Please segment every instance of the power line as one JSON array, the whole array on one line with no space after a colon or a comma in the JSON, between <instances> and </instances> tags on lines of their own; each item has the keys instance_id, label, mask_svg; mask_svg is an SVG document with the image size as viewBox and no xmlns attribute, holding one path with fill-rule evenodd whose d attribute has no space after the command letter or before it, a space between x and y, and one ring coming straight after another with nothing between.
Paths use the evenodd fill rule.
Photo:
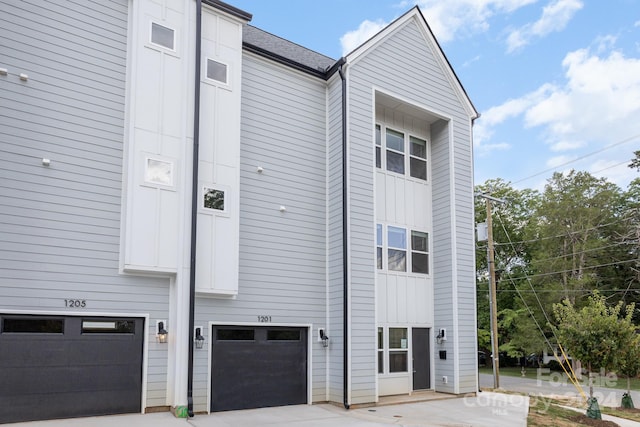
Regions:
<instances>
[{"instance_id":1,"label":"power line","mask_svg":"<svg viewBox=\"0 0 640 427\"><path fill-rule=\"evenodd\" d=\"M598 150L591 152L551 168L546 169L542 171L521 179L516 181L512 182L512 184L516 184L533 178L549 172L554 171L560 168L584 159L591 156L595 155L615 147L632 141L639 137L640 137L640 133L632 136Z\"/></svg>"},{"instance_id":2,"label":"power line","mask_svg":"<svg viewBox=\"0 0 640 427\"><path fill-rule=\"evenodd\" d=\"M525 279L530 280L531 278L549 276L556 275L556 274L573 272L577 270L576 268L571 268L573 269L569 269L552 272L527 275L513 277L511 276L508 277L509 280L514 280ZM592 266L586 266L580 268L583 270L587 270L615 265L624 264L631 262L638 262L638 259L632 259L628 260L620 261L609 263ZM502 280L498 281L498 283L507 282L507 278Z\"/></svg>"}]
</instances>

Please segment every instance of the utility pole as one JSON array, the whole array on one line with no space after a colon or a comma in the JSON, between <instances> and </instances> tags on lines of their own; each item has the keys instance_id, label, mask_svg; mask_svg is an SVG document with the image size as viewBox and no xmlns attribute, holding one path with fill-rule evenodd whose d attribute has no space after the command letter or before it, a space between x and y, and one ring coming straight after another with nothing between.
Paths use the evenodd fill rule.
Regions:
<instances>
[{"instance_id":1,"label":"utility pole","mask_svg":"<svg viewBox=\"0 0 640 427\"><path fill-rule=\"evenodd\" d=\"M497 290L495 276L495 263L494 246L492 224L491 201L502 203L507 201L484 194L480 193L477 196L484 198L486 203L487 227L487 254L489 273L490 314L491 324L492 363L493 368L494 386L495 390L499 388L499 348L498 337L497 314Z\"/></svg>"}]
</instances>

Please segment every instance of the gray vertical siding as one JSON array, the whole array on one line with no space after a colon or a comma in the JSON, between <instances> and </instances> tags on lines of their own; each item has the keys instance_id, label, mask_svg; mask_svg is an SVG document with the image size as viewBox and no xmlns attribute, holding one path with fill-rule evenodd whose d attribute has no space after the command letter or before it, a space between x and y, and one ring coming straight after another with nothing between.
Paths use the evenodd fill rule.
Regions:
<instances>
[{"instance_id":1,"label":"gray vertical siding","mask_svg":"<svg viewBox=\"0 0 640 427\"><path fill-rule=\"evenodd\" d=\"M373 87L395 94L435 112L449 115L452 119L432 124L432 152L434 260L435 327L453 328L455 311L453 305L454 290L451 285L457 281L459 344L459 354L454 355L452 339L443 346L436 346L433 350L448 349L447 361L441 361L436 357L436 379L448 374L450 381L445 385L436 380L436 390L455 392L454 364L457 358L461 376L459 392L475 391L475 289L472 198L473 187L470 118L441 66L447 66L438 61L434 52L435 46L430 48L415 21L411 20L350 67L350 108L351 116L350 133L352 156L350 163L354 205L351 219L353 226L351 237L361 250L352 253L354 298L359 298L362 304L358 309L362 319L361 337L354 342L353 352L361 354L353 363L362 363L362 386L367 382L366 367L376 364L366 358L366 354L374 355L374 327L365 319L374 317L368 303L373 304L373 258L373 198L370 194L373 164L372 137ZM373 382L373 375L369 375L369 381ZM456 263L451 262L455 255Z\"/></svg>"},{"instance_id":2,"label":"gray vertical siding","mask_svg":"<svg viewBox=\"0 0 640 427\"><path fill-rule=\"evenodd\" d=\"M326 350L317 341L317 328L326 326L326 255L327 251L326 164L326 83L246 53L243 57L241 124L240 229L239 292L236 299L219 299L198 297L196 301L196 325L207 325L209 321L230 323L257 322L259 315L271 316L271 322L281 324L312 324L312 401L326 401ZM196 354L195 377L203 380L194 383L196 411L206 409L207 353L199 350ZM264 172L256 173L257 166L263 166ZM279 212L279 206L286 206L286 213Z\"/></svg>"},{"instance_id":3,"label":"gray vertical siding","mask_svg":"<svg viewBox=\"0 0 640 427\"><path fill-rule=\"evenodd\" d=\"M155 318L168 318L169 279L119 275L119 248L125 96L128 0L100 1L26 1L0 0L0 67L8 69L9 75L0 77L0 254L0 310L67 312L72 315L87 312L148 314L151 318L149 351L147 406L166 405L166 347L154 343ZM87 300L85 309L66 309L63 300L73 298ZM41 158L52 159L49 168L42 165ZM30 78L24 83L18 76L22 72Z\"/></svg>"}]
</instances>

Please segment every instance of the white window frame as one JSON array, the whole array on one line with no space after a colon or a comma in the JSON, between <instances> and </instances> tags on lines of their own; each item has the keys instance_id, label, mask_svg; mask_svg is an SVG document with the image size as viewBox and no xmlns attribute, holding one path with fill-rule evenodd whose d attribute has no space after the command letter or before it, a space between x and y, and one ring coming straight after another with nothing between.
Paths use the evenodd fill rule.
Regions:
<instances>
[{"instance_id":1,"label":"white window frame","mask_svg":"<svg viewBox=\"0 0 640 427\"><path fill-rule=\"evenodd\" d=\"M228 186L216 184L208 183L200 183L199 200L199 212L211 215L224 216L229 216L230 214L229 208L230 210L231 199L232 195L231 190ZM224 209L220 210L212 208L204 207L204 200L205 194L208 190L222 191L224 194Z\"/></svg>"},{"instance_id":2,"label":"white window frame","mask_svg":"<svg viewBox=\"0 0 640 427\"><path fill-rule=\"evenodd\" d=\"M206 57L203 63L204 68L203 72L204 80L205 82L213 85L228 88L232 85L231 84L230 79L232 75L230 71L232 65L228 62L223 61L218 58ZM208 77L208 71L209 61L215 62L224 65L226 68L225 82L224 82Z\"/></svg>"},{"instance_id":3,"label":"white window frame","mask_svg":"<svg viewBox=\"0 0 640 427\"><path fill-rule=\"evenodd\" d=\"M387 376L391 377L396 376L404 376L408 375L412 367L411 361L409 357L411 348L410 338L411 336L411 329L407 326L378 326L378 332L382 329L382 337L383 339L382 346L379 345L379 332L378 335L378 345L376 351L377 355L376 359L377 367L377 374L383 376ZM406 356L406 371L397 371L391 372L390 368L391 354L393 352L403 352ZM390 329L402 329L406 331L405 346L391 348L390 343ZM382 361L383 365L381 373L379 363L380 357L378 356L382 352Z\"/></svg>"},{"instance_id":4,"label":"white window frame","mask_svg":"<svg viewBox=\"0 0 640 427\"><path fill-rule=\"evenodd\" d=\"M136 176L136 182L142 186L172 191L177 191L177 187L179 178L179 164L177 159L146 152L140 152L136 154L136 164L142 167L137 166L134 168ZM147 173L148 169L149 160L154 160L158 162L170 164L171 175L170 184L166 184L158 181L150 180Z\"/></svg>"},{"instance_id":5,"label":"white window frame","mask_svg":"<svg viewBox=\"0 0 640 427\"><path fill-rule=\"evenodd\" d=\"M408 143L409 153L409 177L418 180L424 181L428 181L428 172L429 170L427 160L428 143L427 140L413 135L409 135ZM425 172L425 177L424 179L417 177L412 176L411 164L411 159L416 158L419 161L424 162ZM424 158L417 155L415 155L411 152L413 141L414 139L419 141L424 142L425 156Z\"/></svg>"},{"instance_id":6,"label":"white window frame","mask_svg":"<svg viewBox=\"0 0 640 427\"><path fill-rule=\"evenodd\" d=\"M407 168L406 138L406 133L395 129L390 127L385 126L384 131L384 158L385 172L392 173L398 175L406 176ZM389 152L403 156L403 171L402 173L394 171L388 169L388 165L387 158ZM389 131L400 134L402 135L403 147L403 151L398 151L397 149L391 148L387 145L387 133Z\"/></svg>"},{"instance_id":7,"label":"white window frame","mask_svg":"<svg viewBox=\"0 0 640 427\"><path fill-rule=\"evenodd\" d=\"M430 146L428 138L414 133L407 130L397 130L402 128L400 127L388 126L382 122L376 122L374 126L374 168L383 172L392 174L395 176L403 176L407 179L423 183L430 182L429 176L430 170L429 159L429 154ZM387 154L388 151L397 154L403 155L404 161L404 173L395 172L388 169ZM398 133L403 134L403 145L404 153L387 146L387 130ZM411 157L425 162L425 179L411 176ZM425 158L411 154L411 139L413 138L425 142ZM377 156L378 148L380 151L380 167L377 166ZM378 129L380 133L378 138Z\"/></svg>"},{"instance_id":8,"label":"white window frame","mask_svg":"<svg viewBox=\"0 0 640 427\"><path fill-rule=\"evenodd\" d=\"M415 274L430 275L430 263L431 259L429 249L430 251L430 233L424 231L411 229L409 238L410 240L409 244L410 248L410 255L411 273ZM427 256L427 273L418 272L414 271L413 255L414 253L418 254L422 254ZM413 233L419 233L426 234L426 251L414 249L413 244Z\"/></svg>"},{"instance_id":9,"label":"white window frame","mask_svg":"<svg viewBox=\"0 0 640 427\"><path fill-rule=\"evenodd\" d=\"M409 271L408 248L407 228L398 226L388 225L386 228L387 258L387 262L386 266L388 271L393 272L401 273L405 273ZM405 261L404 270L393 270L389 268L389 250L398 251L404 251L404 259ZM397 246L392 246L390 240L390 232L392 228L395 229L404 231L404 248Z\"/></svg>"},{"instance_id":10,"label":"white window frame","mask_svg":"<svg viewBox=\"0 0 640 427\"><path fill-rule=\"evenodd\" d=\"M175 28L166 24L167 23L162 23L152 19L150 19L148 28L149 28L148 42L147 46L155 48L163 51L168 52L175 54L177 53L178 37L178 30ZM173 48L170 48L161 44L155 43L153 40L153 28L154 24L160 27L165 28L173 32Z\"/></svg>"},{"instance_id":11,"label":"white window frame","mask_svg":"<svg viewBox=\"0 0 640 427\"><path fill-rule=\"evenodd\" d=\"M430 232L422 229L418 229L400 225L380 223L376 223L376 230L375 243L376 252L375 256L376 264L375 268L377 272L383 272L388 274L425 277L430 277L432 269L432 255L430 250L432 247ZM405 270L393 270L389 269L388 260L389 258L388 253L389 249L396 250L405 250ZM389 245L389 227L405 230L405 242L406 246L404 249L395 247ZM427 273L417 272L413 272L413 253L427 254ZM412 237L414 232L426 234L427 242L427 251L414 250ZM382 269L378 268L378 250L382 248ZM381 243L378 239L378 232L380 229L382 237Z\"/></svg>"}]
</instances>

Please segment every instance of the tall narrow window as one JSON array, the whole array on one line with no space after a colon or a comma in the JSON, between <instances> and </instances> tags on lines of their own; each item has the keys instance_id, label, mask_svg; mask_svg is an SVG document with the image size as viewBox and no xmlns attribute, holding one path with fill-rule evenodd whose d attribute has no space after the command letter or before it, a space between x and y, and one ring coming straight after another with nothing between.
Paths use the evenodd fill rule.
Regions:
<instances>
[{"instance_id":1,"label":"tall narrow window","mask_svg":"<svg viewBox=\"0 0 640 427\"><path fill-rule=\"evenodd\" d=\"M381 161L382 163L381 154L381 126L376 124L375 129L375 136L376 140L375 141L376 145L375 149L376 161L376 166L377 168L381 168Z\"/></svg>"},{"instance_id":2,"label":"tall narrow window","mask_svg":"<svg viewBox=\"0 0 640 427\"><path fill-rule=\"evenodd\" d=\"M388 269L391 271L406 271L406 251L407 247L406 236L406 230L403 228L389 226L387 230L388 260Z\"/></svg>"},{"instance_id":3,"label":"tall narrow window","mask_svg":"<svg viewBox=\"0 0 640 427\"><path fill-rule=\"evenodd\" d=\"M382 327L378 327L378 352L377 350L378 358L378 373L380 374L384 373L384 332L383 334L384 329Z\"/></svg>"},{"instance_id":4,"label":"tall narrow window","mask_svg":"<svg viewBox=\"0 0 640 427\"><path fill-rule=\"evenodd\" d=\"M428 233L416 231L411 231L411 258L412 272L415 273L429 274L428 236Z\"/></svg>"},{"instance_id":5,"label":"tall narrow window","mask_svg":"<svg viewBox=\"0 0 640 427\"><path fill-rule=\"evenodd\" d=\"M408 372L408 351L407 328L389 328L389 373L400 372Z\"/></svg>"},{"instance_id":6,"label":"tall narrow window","mask_svg":"<svg viewBox=\"0 0 640 427\"><path fill-rule=\"evenodd\" d=\"M426 156L427 150L426 145L426 141L415 137L410 137L410 176L416 178L426 180L427 178L427 169Z\"/></svg>"},{"instance_id":7,"label":"tall narrow window","mask_svg":"<svg viewBox=\"0 0 640 427\"><path fill-rule=\"evenodd\" d=\"M404 145L404 134L390 129L386 129L386 162L387 170L401 174L405 174L405 158L404 154L405 150Z\"/></svg>"},{"instance_id":8,"label":"tall narrow window","mask_svg":"<svg viewBox=\"0 0 640 427\"><path fill-rule=\"evenodd\" d=\"M383 269L383 245L382 238L383 236L382 225L377 223L376 228L376 251L377 265L377 269Z\"/></svg>"}]
</instances>

